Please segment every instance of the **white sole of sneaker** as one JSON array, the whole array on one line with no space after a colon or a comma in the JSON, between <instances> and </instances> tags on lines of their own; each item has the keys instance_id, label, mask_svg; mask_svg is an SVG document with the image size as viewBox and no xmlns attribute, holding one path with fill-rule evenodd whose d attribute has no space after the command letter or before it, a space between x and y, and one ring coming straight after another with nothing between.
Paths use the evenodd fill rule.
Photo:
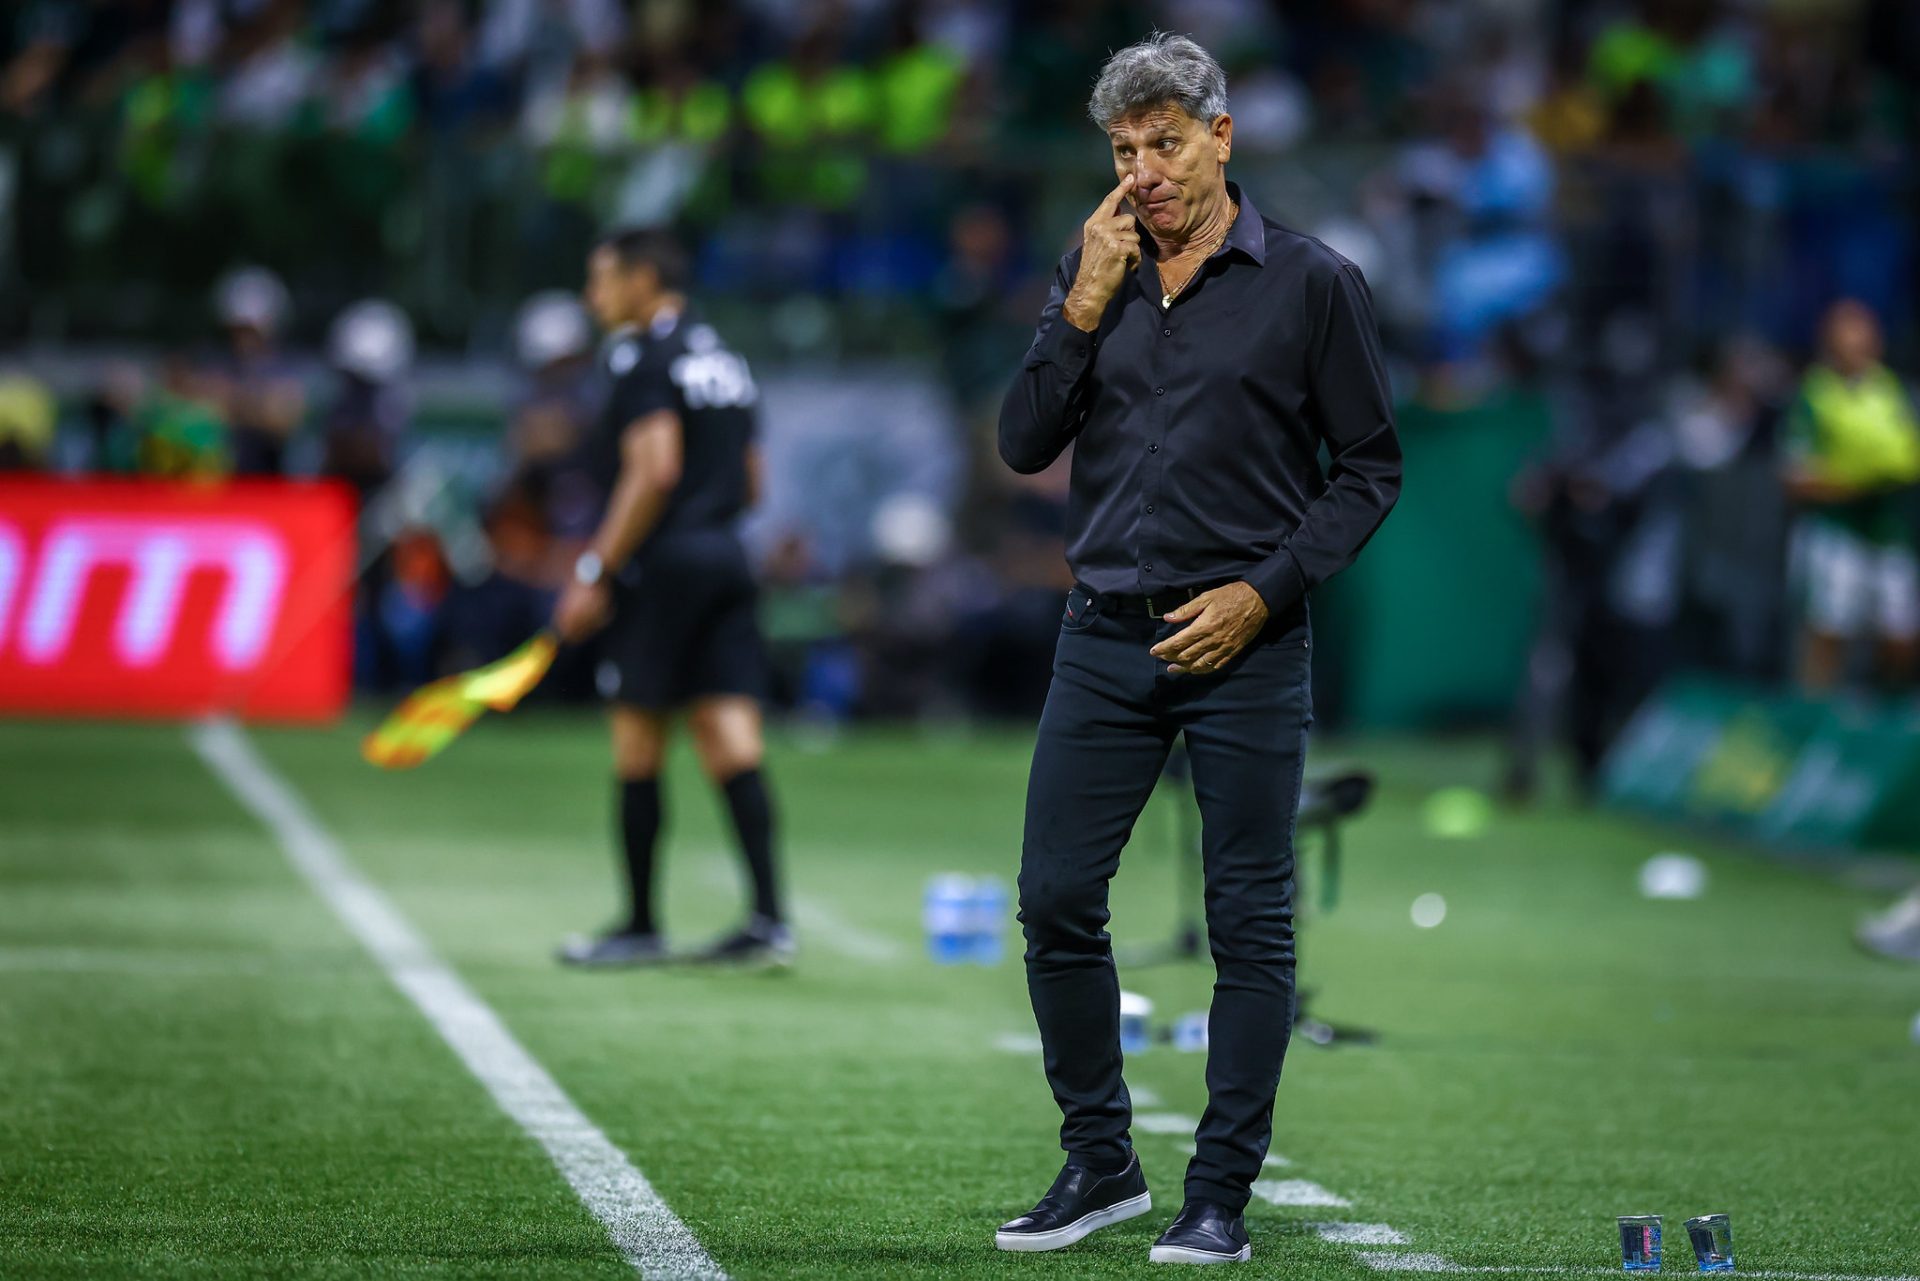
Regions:
<instances>
[{"instance_id":1,"label":"white sole of sneaker","mask_svg":"<svg viewBox=\"0 0 1920 1281\"><path fill-rule=\"evenodd\" d=\"M1156 1245L1150 1249L1150 1261L1154 1263L1189 1264L1222 1264L1248 1261L1251 1257L1251 1245L1244 1246L1234 1253L1220 1253L1178 1246Z\"/></svg>"},{"instance_id":2,"label":"white sole of sneaker","mask_svg":"<svg viewBox=\"0 0 1920 1281\"><path fill-rule=\"evenodd\" d=\"M1019 1252L1039 1252L1055 1250L1074 1244L1099 1229L1146 1213L1151 1210L1151 1196L1148 1191L1137 1196L1084 1216L1070 1224L1042 1233L996 1233L995 1244L999 1250Z\"/></svg>"}]
</instances>

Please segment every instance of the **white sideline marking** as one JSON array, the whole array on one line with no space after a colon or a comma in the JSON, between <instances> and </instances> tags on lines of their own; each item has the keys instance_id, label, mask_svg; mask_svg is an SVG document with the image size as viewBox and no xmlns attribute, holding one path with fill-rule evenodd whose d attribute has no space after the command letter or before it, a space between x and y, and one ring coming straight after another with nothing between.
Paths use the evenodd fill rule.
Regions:
<instances>
[{"instance_id":1,"label":"white sideline marking","mask_svg":"<svg viewBox=\"0 0 1920 1281\"><path fill-rule=\"evenodd\" d=\"M1310 1225L1321 1240L1334 1244L1349 1245L1389 1245L1398 1246L1410 1244L1410 1238L1390 1225L1378 1223L1322 1222Z\"/></svg>"},{"instance_id":2,"label":"white sideline marking","mask_svg":"<svg viewBox=\"0 0 1920 1281\"><path fill-rule=\"evenodd\" d=\"M1329 1191L1317 1183L1304 1179L1264 1180L1255 1181L1252 1192L1275 1206L1323 1207L1342 1208L1350 1206L1350 1201Z\"/></svg>"},{"instance_id":3,"label":"white sideline marking","mask_svg":"<svg viewBox=\"0 0 1920 1281\"><path fill-rule=\"evenodd\" d=\"M1043 1043L1037 1033L1002 1033L994 1038L993 1048L1004 1052L1018 1054L1037 1054L1043 1052Z\"/></svg>"},{"instance_id":4,"label":"white sideline marking","mask_svg":"<svg viewBox=\"0 0 1920 1281\"><path fill-rule=\"evenodd\" d=\"M1197 1119L1182 1114L1149 1112L1135 1114L1132 1120L1132 1128L1151 1134L1190 1134L1198 1127Z\"/></svg>"},{"instance_id":5,"label":"white sideline marking","mask_svg":"<svg viewBox=\"0 0 1920 1281\"><path fill-rule=\"evenodd\" d=\"M1292 1165L1291 1160L1283 1155L1277 1153L1269 1152L1263 1159L1263 1166L1271 1168L1283 1168ZM1179 1146L1183 1154L1190 1157L1197 1154L1197 1146L1190 1141Z\"/></svg>"},{"instance_id":6,"label":"white sideline marking","mask_svg":"<svg viewBox=\"0 0 1920 1281\"><path fill-rule=\"evenodd\" d=\"M1430 1253L1402 1253L1379 1251L1362 1251L1357 1257L1368 1266L1378 1270L1434 1273L1464 1271L1462 1267L1441 1255Z\"/></svg>"},{"instance_id":7,"label":"white sideline marking","mask_svg":"<svg viewBox=\"0 0 1920 1281\"><path fill-rule=\"evenodd\" d=\"M849 921L827 902L810 896L796 895L793 901L793 909L800 925L806 930L809 941L816 938L828 948L852 959L872 963L885 963L900 959L906 951L895 939L869 931Z\"/></svg>"},{"instance_id":8,"label":"white sideline marking","mask_svg":"<svg viewBox=\"0 0 1920 1281\"><path fill-rule=\"evenodd\" d=\"M1159 1106L1162 1101L1160 1096L1148 1086L1129 1087L1129 1094L1131 1102L1134 1106L1151 1108Z\"/></svg>"},{"instance_id":9,"label":"white sideline marking","mask_svg":"<svg viewBox=\"0 0 1920 1281\"><path fill-rule=\"evenodd\" d=\"M257 753L244 733L228 721L207 721L193 727L189 737L194 749L245 808L273 832L290 863L428 1020L508 1116L540 1144L631 1265L647 1277L725 1281L726 1275L630 1160L583 1113L474 992L433 951L387 896L353 866L341 847Z\"/></svg>"}]
</instances>

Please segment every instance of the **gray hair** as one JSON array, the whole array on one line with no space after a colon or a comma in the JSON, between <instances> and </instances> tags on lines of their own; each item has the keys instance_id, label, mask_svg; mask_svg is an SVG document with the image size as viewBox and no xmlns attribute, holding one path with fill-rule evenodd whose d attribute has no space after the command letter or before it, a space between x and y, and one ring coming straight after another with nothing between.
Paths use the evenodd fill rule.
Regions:
<instances>
[{"instance_id":1,"label":"gray hair","mask_svg":"<svg viewBox=\"0 0 1920 1281\"><path fill-rule=\"evenodd\" d=\"M1203 48L1189 37L1154 31L1147 39L1112 54L1098 77L1088 104L1089 117L1103 130L1110 128L1113 122L1141 110L1166 105L1176 106L1198 121L1210 122L1227 111L1226 79L1220 64Z\"/></svg>"}]
</instances>

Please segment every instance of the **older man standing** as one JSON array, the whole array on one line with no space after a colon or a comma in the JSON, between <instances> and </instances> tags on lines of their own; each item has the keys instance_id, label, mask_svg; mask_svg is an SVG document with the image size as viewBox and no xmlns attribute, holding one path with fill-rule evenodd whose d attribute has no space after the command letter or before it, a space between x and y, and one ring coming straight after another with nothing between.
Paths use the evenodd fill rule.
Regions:
<instances>
[{"instance_id":1,"label":"older man standing","mask_svg":"<svg viewBox=\"0 0 1920 1281\"><path fill-rule=\"evenodd\" d=\"M1233 140L1222 69L1192 40L1158 34L1111 57L1093 92L1089 114L1108 135L1118 183L1085 222L1083 246L1062 260L1033 344L1001 411L1000 454L1015 471L1038 472L1074 444L1068 555L1078 583L1068 597L1029 782L1020 888L1029 986L1069 1160L1044 1199L995 1235L1002 1250L1053 1250L1151 1207L1132 1144L1118 1033L1118 984L1106 927L1108 882L1175 737L1184 733L1202 817L1209 939L1217 973L1210 1023L1209 1104L1199 1125L1181 1212L1151 1250L1154 1262L1235 1262L1252 1254L1241 1216L1270 1140L1273 1104L1293 1014L1292 840L1310 711L1306 593L1350 562L1394 505L1402 464L1367 286L1352 262L1262 216L1224 172Z\"/></svg>"}]
</instances>

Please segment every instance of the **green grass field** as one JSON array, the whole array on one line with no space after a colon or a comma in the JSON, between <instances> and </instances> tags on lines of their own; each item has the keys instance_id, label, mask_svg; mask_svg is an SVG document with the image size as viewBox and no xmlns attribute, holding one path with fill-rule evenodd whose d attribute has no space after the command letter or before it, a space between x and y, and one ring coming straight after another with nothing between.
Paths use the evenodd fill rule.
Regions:
<instances>
[{"instance_id":1,"label":"green grass field","mask_svg":"<svg viewBox=\"0 0 1920 1281\"><path fill-rule=\"evenodd\" d=\"M1875 897L1704 840L1555 806L1496 818L1482 837L1442 842L1425 834L1420 807L1435 788L1490 780L1492 757L1476 744L1383 742L1316 750L1315 762L1362 761L1381 771L1383 794L1350 835L1342 903L1303 932L1303 979L1323 1016L1380 1030L1378 1045L1325 1050L1295 1042L1278 1100L1273 1178L1311 1182L1350 1206L1251 1206L1257 1275L1379 1277L1362 1252L1438 1256L1467 1268L1617 1269L1615 1214L1667 1215L1668 1268L1692 1271L1680 1219L1729 1210L1742 1271L1920 1275L1920 1048L1909 1042L1920 974L1856 954L1846 933ZM782 742L773 761L805 954L795 973L565 973L548 959L563 934L605 923L614 901L603 740L593 718L531 713L487 724L416 774L380 775L356 759L360 719L331 732L255 730L254 743L335 837L735 1277L1061 1277L1147 1275L1146 1247L1177 1206L1185 1139L1137 1131L1157 1210L1058 1255L997 1255L990 1234L1043 1190L1060 1161L1018 964L948 970L924 959L917 914L925 878L942 870L1013 873L1028 743L1020 736L859 735L826 748ZM542 1150L507 1117L194 751L179 726L0 725L0 1276L621 1277L633 1271ZM669 926L691 941L731 923L740 898L716 803L682 759L669 800ZM1172 802L1155 801L1115 886L1116 933L1123 943L1160 937L1173 920ZM1203 1059L1158 1046L1128 1067L1159 1113L1199 1114ZM1712 881L1696 902L1645 901L1635 887L1640 862L1676 844L1706 858ZM1205 1006L1210 970L1190 964L1122 972L1167 1015ZM1389 1224L1404 1246L1329 1243L1311 1223ZM1415 929L1408 905L1433 890L1451 909L1438 929Z\"/></svg>"}]
</instances>

